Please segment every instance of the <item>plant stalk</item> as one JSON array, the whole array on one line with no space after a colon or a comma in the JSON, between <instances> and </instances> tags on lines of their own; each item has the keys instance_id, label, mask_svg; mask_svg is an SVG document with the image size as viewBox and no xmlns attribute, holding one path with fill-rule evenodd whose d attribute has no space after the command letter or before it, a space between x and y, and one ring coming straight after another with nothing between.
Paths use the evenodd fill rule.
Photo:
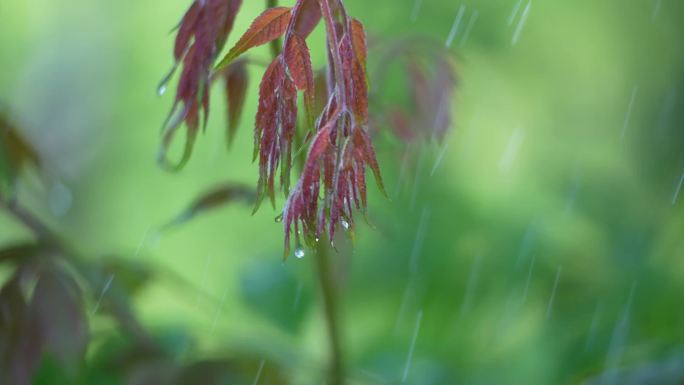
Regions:
<instances>
[{"instance_id":1,"label":"plant stalk","mask_svg":"<svg viewBox=\"0 0 684 385\"><path fill-rule=\"evenodd\" d=\"M327 240L321 239L316 249L315 261L323 302L324 310L329 342L330 356L329 380L328 384L333 385L343 385L345 377L342 340L339 325L339 314L338 293L333 274L333 267L331 261Z\"/></svg>"}]
</instances>

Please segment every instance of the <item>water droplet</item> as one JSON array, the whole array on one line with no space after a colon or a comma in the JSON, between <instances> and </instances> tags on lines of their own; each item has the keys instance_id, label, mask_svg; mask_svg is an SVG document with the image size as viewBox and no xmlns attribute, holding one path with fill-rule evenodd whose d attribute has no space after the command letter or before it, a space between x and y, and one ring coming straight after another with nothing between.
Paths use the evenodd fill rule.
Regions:
<instances>
[{"instance_id":1,"label":"water droplet","mask_svg":"<svg viewBox=\"0 0 684 385\"><path fill-rule=\"evenodd\" d=\"M317 244L320 240L320 238L319 237L315 237L315 241Z\"/></svg>"},{"instance_id":2,"label":"water droplet","mask_svg":"<svg viewBox=\"0 0 684 385\"><path fill-rule=\"evenodd\" d=\"M341 226L346 230L349 230L350 226L350 223L343 219L340 222Z\"/></svg>"},{"instance_id":3,"label":"water droplet","mask_svg":"<svg viewBox=\"0 0 684 385\"><path fill-rule=\"evenodd\" d=\"M294 253L295 257L299 259L300 259L304 258L305 254L305 250L300 246L299 246L295 249Z\"/></svg>"},{"instance_id":4,"label":"water droplet","mask_svg":"<svg viewBox=\"0 0 684 385\"><path fill-rule=\"evenodd\" d=\"M158 97L159 96L163 96L167 90L167 86L164 82L164 84L160 84L157 90Z\"/></svg>"},{"instance_id":5,"label":"water droplet","mask_svg":"<svg viewBox=\"0 0 684 385\"><path fill-rule=\"evenodd\" d=\"M274 220L275 220L276 223L281 223L283 220L283 214L279 214L281 215L276 216Z\"/></svg>"}]
</instances>

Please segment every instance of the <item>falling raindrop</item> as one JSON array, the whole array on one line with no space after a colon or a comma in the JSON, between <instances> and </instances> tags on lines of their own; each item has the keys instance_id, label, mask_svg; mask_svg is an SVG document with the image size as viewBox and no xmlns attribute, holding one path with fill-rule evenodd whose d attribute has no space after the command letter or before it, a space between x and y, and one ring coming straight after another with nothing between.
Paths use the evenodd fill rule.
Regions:
<instances>
[{"instance_id":1,"label":"falling raindrop","mask_svg":"<svg viewBox=\"0 0 684 385\"><path fill-rule=\"evenodd\" d=\"M405 383L408 378L413 358L415 347L417 340L418 335L421 325L423 314L422 308L418 313L416 323L414 329L407 359L402 378L402 382Z\"/></svg>"},{"instance_id":2,"label":"falling raindrop","mask_svg":"<svg viewBox=\"0 0 684 385\"><path fill-rule=\"evenodd\" d=\"M522 0L518 0L514 6L514 7L509 17L508 18L507 22L509 26L512 26L513 23L521 6L522 2Z\"/></svg>"},{"instance_id":3,"label":"falling raindrop","mask_svg":"<svg viewBox=\"0 0 684 385\"><path fill-rule=\"evenodd\" d=\"M447 48L450 47L457 33L462 19L465 12L465 6L461 5L459 8L457 15L454 20L452 27L448 35L445 45Z\"/></svg>"},{"instance_id":4,"label":"falling raindrop","mask_svg":"<svg viewBox=\"0 0 684 385\"><path fill-rule=\"evenodd\" d=\"M466 43L469 38L470 35L476 21L480 13L476 10L474 10L470 18L463 34L460 42L459 43L459 48L462 48Z\"/></svg>"},{"instance_id":5,"label":"falling raindrop","mask_svg":"<svg viewBox=\"0 0 684 385\"><path fill-rule=\"evenodd\" d=\"M296 311L300 303L304 285L302 284L304 283L300 282L299 283L296 290L295 297L293 302L292 311Z\"/></svg>"},{"instance_id":6,"label":"falling raindrop","mask_svg":"<svg viewBox=\"0 0 684 385\"><path fill-rule=\"evenodd\" d=\"M553 288L550 299L549 300L546 313L546 319L550 318L552 311L553 305L558 287L559 282L562 270L562 266L559 266L556 273L556 276Z\"/></svg>"},{"instance_id":7,"label":"falling raindrop","mask_svg":"<svg viewBox=\"0 0 684 385\"><path fill-rule=\"evenodd\" d=\"M665 100L661 110L659 114L657 125L657 134L661 137L665 134L669 124L671 121L672 116L676 110L677 99L678 97L677 93L673 87L667 93L665 96Z\"/></svg>"},{"instance_id":8,"label":"falling raindrop","mask_svg":"<svg viewBox=\"0 0 684 385\"><path fill-rule=\"evenodd\" d=\"M662 0L656 0L655 3L654 9L652 15L652 19L655 20L659 14L662 6Z\"/></svg>"},{"instance_id":9,"label":"falling raindrop","mask_svg":"<svg viewBox=\"0 0 684 385\"><path fill-rule=\"evenodd\" d=\"M526 281L523 294L521 301L521 305L525 303L529 292L529 289L533 272L535 264L536 258L536 256L534 256L531 261L530 264Z\"/></svg>"},{"instance_id":10,"label":"falling raindrop","mask_svg":"<svg viewBox=\"0 0 684 385\"><path fill-rule=\"evenodd\" d=\"M97 311L106 293L109 289L112 283L114 278L114 274L112 273L108 278L104 285L102 290L91 312L91 316L93 316Z\"/></svg>"},{"instance_id":11,"label":"falling raindrop","mask_svg":"<svg viewBox=\"0 0 684 385\"><path fill-rule=\"evenodd\" d=\"M296 258L301 259L305 257L305 251L303 247L301 246L297 246L295 249L294 254Z\"/></svg>"},{"instance_id":12,"label":"falling raindrop","mask_svg":"<svg viewBox=\"0 0 684 385\"><path fill-rule=\"evenodd\" d=\"M525 136L524 130L519 129L515 129L511 135L511 136L502 155L502 157L499 163L499 168L501 172L505 172L510 170L514 161L518 154L520 148L523 143Z\"/></svg>"},{"instance_id":13,"label":"falling raindrop","mask_svg":"<svg viewBox=\"0 0 684 385\"><path fill-rule=\"evenodd\" d=\"M206 258L200 281L199 287L199 291L197 296L198 302L205 289L205 286L206 280L211 262L212 262L213 258L212 254L208 254Z\"/></svg>"},{"instance_id":14,"label":"falling raindrop","mask_svg":"<svg viewBox=\"0 0 684 385\"><path fill-rule=\"evenodd\" d=\"M422 187L421 180L423 167L425 160L426 154L425 147L422 147L419 154L418 161L416 165L416 170L413 185L410 207L409 206L411 213L415 208L417 199L420 185Z\"/></svg>"},{"instance_id":15,"label":"falling raindrop","mask_svg":"<svg viewBox=\"0 0 684 385\"><path fill-rule=\"evenodd\" d=\"M625 139L628 130L634 106L638 93L639 87L635 85L632 90L627 110L625 116L622 130L621 135L621 139Z\"/></svg>"},{"instance_id":16,"label":"falling raindrop","mask_svg":"<svg viewBox=\"0 0 684 385\"><path fill-rule=\"evenodd\" d=\"M403 322L405 317L409 302L411 302L413 295L413 291L410 281L404 292L400 306L397 318L395 322L394 333L397 334L400 326Z\"/></svg>"},{"instance_id":17,"label":"falling raindrop","mask_svg":"<svg viewBox=\"0 0 684 385\"><path fill-rule=\"evenodd\" d=\"M228 288L227 286L224 290L222 298L215 315L214 318L210 332L210 334L214 334L218 321L223 312L224 305L227 300L228 296Z\"/></svg>"},{"instance_id":18,"label":"falling raindrop","mask_svg":"<svg viewBox=\"0 0 684 385\"><path fill-rule=\"evenodd\" d=\"M599 324L600 324L603 313L604 306L602 302L599 302L597 305L592 318L587 339L585 343L585 351L590 351L597 333Z\"/></svg>"},{"instance_id":19,"label":"falling raindrop","mask_svg":"<svg viewBox=\"0 0 684 385\"><path fill-rule=\"evenodd\" d=\"M430 175L431 177L434 176L438 168L442 162L446 154L448 147L449 142L448 141L444 141L442 148L439 153L432 168Z\"/></svg>"},{"instance_id":20,"label":"falling raindrop","mask_svg":"<svg viewBox=\"0 0 684 385\"><path fill-rule=\"evenodd\" d=\"M467 285L467 287L462 304L460 311L460 317L463 317L465 313L469 312L472 306L472 300L474 296L476 289L477 283L479 279L480 274L481 258L481 254L478 254L475 258L472 265Z\"/></svg>"},{"instance_id":21,"label":"falling raindrop","mask_svg":"<svg viewBox=\"0 0 684 385\"><path fill-rule=\"evenodd\" d=\"M682 173L678 184L675 190L672 200L672 205L674 205L676 204L681 191L682 187L684 184L684 173Z\"/></svg>"},{"instance_id":22,"label":"falling raindrop","mask_svg":"<svg viewBox=\"0 0 684 385\"><path fill-rule=\"evenodd\" d=\"M516 266L520 266L520 265L528 256L533 246L538 234L538 224L536 221L532 221L528 226L520 246L520 248L516 262Z\"/></svg>"},{"instance_id":23,"label":"falling raindrop","mask_svg":"<svg viewBox=\"0 0 684 385\"><path fill-rule=\"evenodd\" d=\"M259 382L263 369L265 365L265 360L262 359L259 366L253 385L257 385Z\"/></svg>"},{"instance_id":24,"label":"falling raindrop","mask_svg":"<svg viewBox=\"0 0 684 385\"><path fill-rule=\"evenodd\" d=\"M412 22L416 22L418 17L418 15L422 6L423 0L415 0L414 6L411 14L410 19Z\"/></svg>"},{"instance_id":25,"label":"falling raindrop","mask_svg":"<svg viewBox=\"0 0 684 385\"><path fill-rule=\"evenodd\" d=\"M426 206L422 210L417 232L409 262L410 264L410 270L412 274L416 272L418 268L418 260L422 250L427 230L428 223L431 213L430 208Z\"/></svg>"},{"instance_id":26,"label":"falling raindrop","mask_svg":"<svg viewBox=\"0 0 684 385\"><path fill-rule=\"evenodd\" d=\"M512 38L512 45L514 45L518 43L523 28L526 22L529 12L531 5L531 0L526 4L526 5L522 13L518 24Z\"/></svg>"},{"instance_id":27,"label":"falling raindrop","mask_svg":"<svg viewBox=\"0 0 684 385\"><path fill-rule=\"evenodd\" d=\"M632 303L636 287L636 282L634 282L631 287L630 293L622 315L617 318L611 339L607 356L605 370L602 377L602 384L609 385L615 385L618 381L619 368L625 344L627 343L630 325L630 316Z\"/></svg>"}]
</instances>

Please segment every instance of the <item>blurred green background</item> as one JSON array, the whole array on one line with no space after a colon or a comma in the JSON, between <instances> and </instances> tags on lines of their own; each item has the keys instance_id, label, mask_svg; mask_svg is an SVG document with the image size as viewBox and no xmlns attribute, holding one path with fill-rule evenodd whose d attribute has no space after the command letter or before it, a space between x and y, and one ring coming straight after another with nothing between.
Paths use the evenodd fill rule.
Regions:
<instances>
[{"instance_id":1,"label":"blurred green background","mask_svg":"<svg viewBox=\"0 0 684 385\"><path fill-rule=\"evenodd\" d=\"M343 329L351 384L550 384L587 383L684 384L684 196L677 195L684 173L684 3L678 0L609 0L547 1L347 0L350 13L364 22L372 37L427 36L444 45L461 8L464 12L450 48L457 63L459 86L453 108L455 123L444 144L402 144L384 133L375 141L391 199L385 199L370 185L370 226L358 226L355 245L343 244L335 258L344 268L338 275L343 284ZM35 173L21 180L19 197L92 258L116 254L154 267L159 276L134 299L135 308L147 326L172 335L181 359L247 347L280 364L294 384L319 384L327 353L324 327L310 255L282 263L282 227L273 220L278 213L265 205L254 217L250 207L235 205L210 213L170 232L156 232L204 190L227 180L256 184L257 168L251 163L253 118L257 102L256 82L263 70L255 67L243 122L232 151L224 148L224 113L218 88L213 99L213 115L189 165L179 174L164 173L155 163L160 127L174 95L156 96L157 84L172 64L173 29L190 1L6 0L0 3L0 100L10 108L46 161L43 182ZM260 1L245 2L228 45L232 44L264 6ZM8 217L0 213L0 243L31 237ZM90 319L95 335L114 328L103 316ZM314 62L323 64L323 51L314 45ZM268 58L267 47L255 51L255 57Z\"/></svg>"}]
</instances>

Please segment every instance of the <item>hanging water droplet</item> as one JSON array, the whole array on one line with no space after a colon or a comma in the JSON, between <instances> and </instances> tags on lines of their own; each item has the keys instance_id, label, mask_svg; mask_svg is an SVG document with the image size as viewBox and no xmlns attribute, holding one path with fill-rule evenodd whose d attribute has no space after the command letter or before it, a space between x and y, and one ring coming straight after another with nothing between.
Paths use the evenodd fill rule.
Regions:
<instances>
[{"instance_id":1,"label":"hanging water droplet","mask_svg":"<svg viewBox=\"0 0 684 385\"><path fill-rule=\"evenodd\" d=\"M320 240L320 238L319 237L315 237L315 241L317 244Z\"/></svg>"},{"instance_id":2,"label":"hanging water droplet","mask_svg":"<svg viewBox=\"0 0 684 385\"><path fill-rule=\"evenodd\" d=\"M297 246L297 247L294 252L295 257L299 259L300 259L304 258L305 254L305 250L301 246Z\"/></svg>"},{"instance_id":3,"label":"hanging water droplet","mask_svg":"<svg viewBox=\"0 0 684 385\"><path fill-rule=\"evenodd\" d=\"M163 84L160 84L157 90L157 94L158 96L162 96L166 93L167 89L167 87L166 83L161 83Z\"/></svg>"},{"instance_id":4,"label":"hanging water droplet","mask_svg":"<svg viewBox=\"0 0 684 385\"><path fill-rule=\"evenodd\" d=\"M340 222L342 227L346 230L349 230L350 227L350 223L343 219Z\"/></svg>"},{"instance_id":5,"label":"hanging water droplet","mask_svg":"<svg viewBox=\"0 0 684 385\"><path fill-rule=\"evenodd\" d=\"M157 92L158 96L162 96L167 90L167 86L175 71L179 63L175 63L171 69L161 80L157 88Z\"/></svg>"},{"instance_id":6,"label":"hanging water droplet","mask_svg":"<svg viewBox=\"0 0 684 385\"><path fill-rule=\"evenodd\" d=\"M283 220L283 214L279 214L281 215L276 216L274 220L275 220L276 223L281 223Z\"/></svg>"}]
</instances>

